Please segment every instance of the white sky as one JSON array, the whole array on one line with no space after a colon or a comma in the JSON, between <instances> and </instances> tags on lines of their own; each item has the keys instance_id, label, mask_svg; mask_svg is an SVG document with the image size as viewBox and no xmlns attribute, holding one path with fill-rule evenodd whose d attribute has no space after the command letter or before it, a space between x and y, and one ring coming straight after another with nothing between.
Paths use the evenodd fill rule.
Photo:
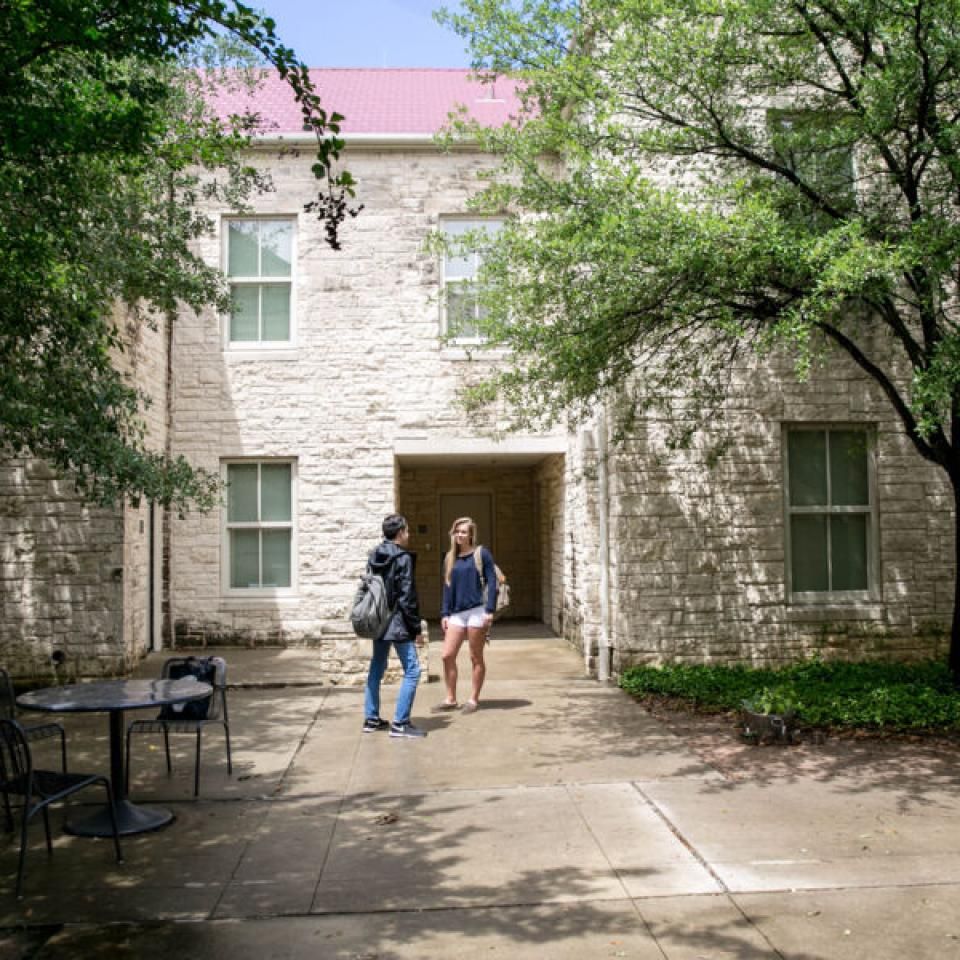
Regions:
<instances>
[{"instance_id":1,"label":"white sky","mask_svg":"<svg viewBox=\"0 0 960 960\"><path fill-rule=\"evenodd\" d=\"M311 67L467 67L469 58L460 38L450 30L437 24L431 16L432 11L442 6L456 8L456 0L253 0L250 5L263 11L277 22L277 32L282 42L295 51L301 60Z\"/></svg>"}]
</instances>

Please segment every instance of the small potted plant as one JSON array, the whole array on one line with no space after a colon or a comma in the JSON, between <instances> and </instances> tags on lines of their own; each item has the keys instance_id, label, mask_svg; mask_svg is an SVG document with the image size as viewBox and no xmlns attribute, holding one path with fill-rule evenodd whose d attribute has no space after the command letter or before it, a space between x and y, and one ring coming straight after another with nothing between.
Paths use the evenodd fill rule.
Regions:
<instances>
[{"instance_id":1,"label":"small potted plant","mask_svg":"<svg viewBox=\"0 0 960 960\"><path fill-rule=\"evenodd\" d=\"M781 687L765 687L752 698L741 701L741 714L742 736L755 744L766 743L793 743L797 714L795 700L788 689Z\"/></svg>"}]
</instances>

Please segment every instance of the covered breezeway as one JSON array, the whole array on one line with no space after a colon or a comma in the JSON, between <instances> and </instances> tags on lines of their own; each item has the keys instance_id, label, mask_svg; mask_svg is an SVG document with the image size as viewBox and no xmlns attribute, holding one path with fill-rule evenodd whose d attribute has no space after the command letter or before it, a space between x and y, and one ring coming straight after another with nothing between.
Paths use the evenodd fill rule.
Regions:
<instances>
[{"instance_id":1,"label":"covered breezeway","mask_svg":"<svg viewBox=\"0 0 960 960\"><path fill-rule=\"evenodd\" d=\"M564 444L560 439L528 438L506 443L478 440L444 443L407 441L395 447L395 500L398 510L407 517L411 528L410 549L418 554L417 580L423 616L432 621L439 617L442 588L441 566L445 551L449 548L449 531L454 519L468 515L477 522L479 542L489 546L511 586L511 604L503 619L540 621L559 633L562 625L565 476Z\"/></svg>"}]
</instances>

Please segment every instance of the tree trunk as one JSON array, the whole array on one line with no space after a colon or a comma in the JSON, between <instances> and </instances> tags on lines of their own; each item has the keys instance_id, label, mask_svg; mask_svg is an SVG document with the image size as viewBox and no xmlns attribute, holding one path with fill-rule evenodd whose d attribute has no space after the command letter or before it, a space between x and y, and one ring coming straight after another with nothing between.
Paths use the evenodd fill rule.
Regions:
<instances>
[{"instance_id":1,"label":"tree trunk","mask_svg":"<svg viewBox=\"0 0 960 960\"><path fill-rule=\"evenodd\" d=\"M954 681L955 686L960 687L960 477L951 476L951 483L953 488L955 509L954 524L955 537L954 604L951 628L951 636L948 660L948 665Z\"/></svg>"}]
</instances>

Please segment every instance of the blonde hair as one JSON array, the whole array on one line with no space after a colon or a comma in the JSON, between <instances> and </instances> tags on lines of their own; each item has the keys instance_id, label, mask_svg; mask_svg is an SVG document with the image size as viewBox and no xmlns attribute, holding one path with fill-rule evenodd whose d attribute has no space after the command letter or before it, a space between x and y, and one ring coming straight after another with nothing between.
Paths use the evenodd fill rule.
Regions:
<instances>
[{"instance_id":1,"label":"blonde hair","mask_svg":"<svg viewBox=\"0 0 960 960\"><path fill-rule=\"evenodd\" d=\"M449 532L450 538L450 548L446 555L444 565L444 581L446 585L450 585L452 572L458 553L458 547L454 535L458 526L465 524L469 525L470 546L475 546L477 537L477 526L474 520L469 517L461 517L454 521Z\"/></svg>"}]
</instances>

